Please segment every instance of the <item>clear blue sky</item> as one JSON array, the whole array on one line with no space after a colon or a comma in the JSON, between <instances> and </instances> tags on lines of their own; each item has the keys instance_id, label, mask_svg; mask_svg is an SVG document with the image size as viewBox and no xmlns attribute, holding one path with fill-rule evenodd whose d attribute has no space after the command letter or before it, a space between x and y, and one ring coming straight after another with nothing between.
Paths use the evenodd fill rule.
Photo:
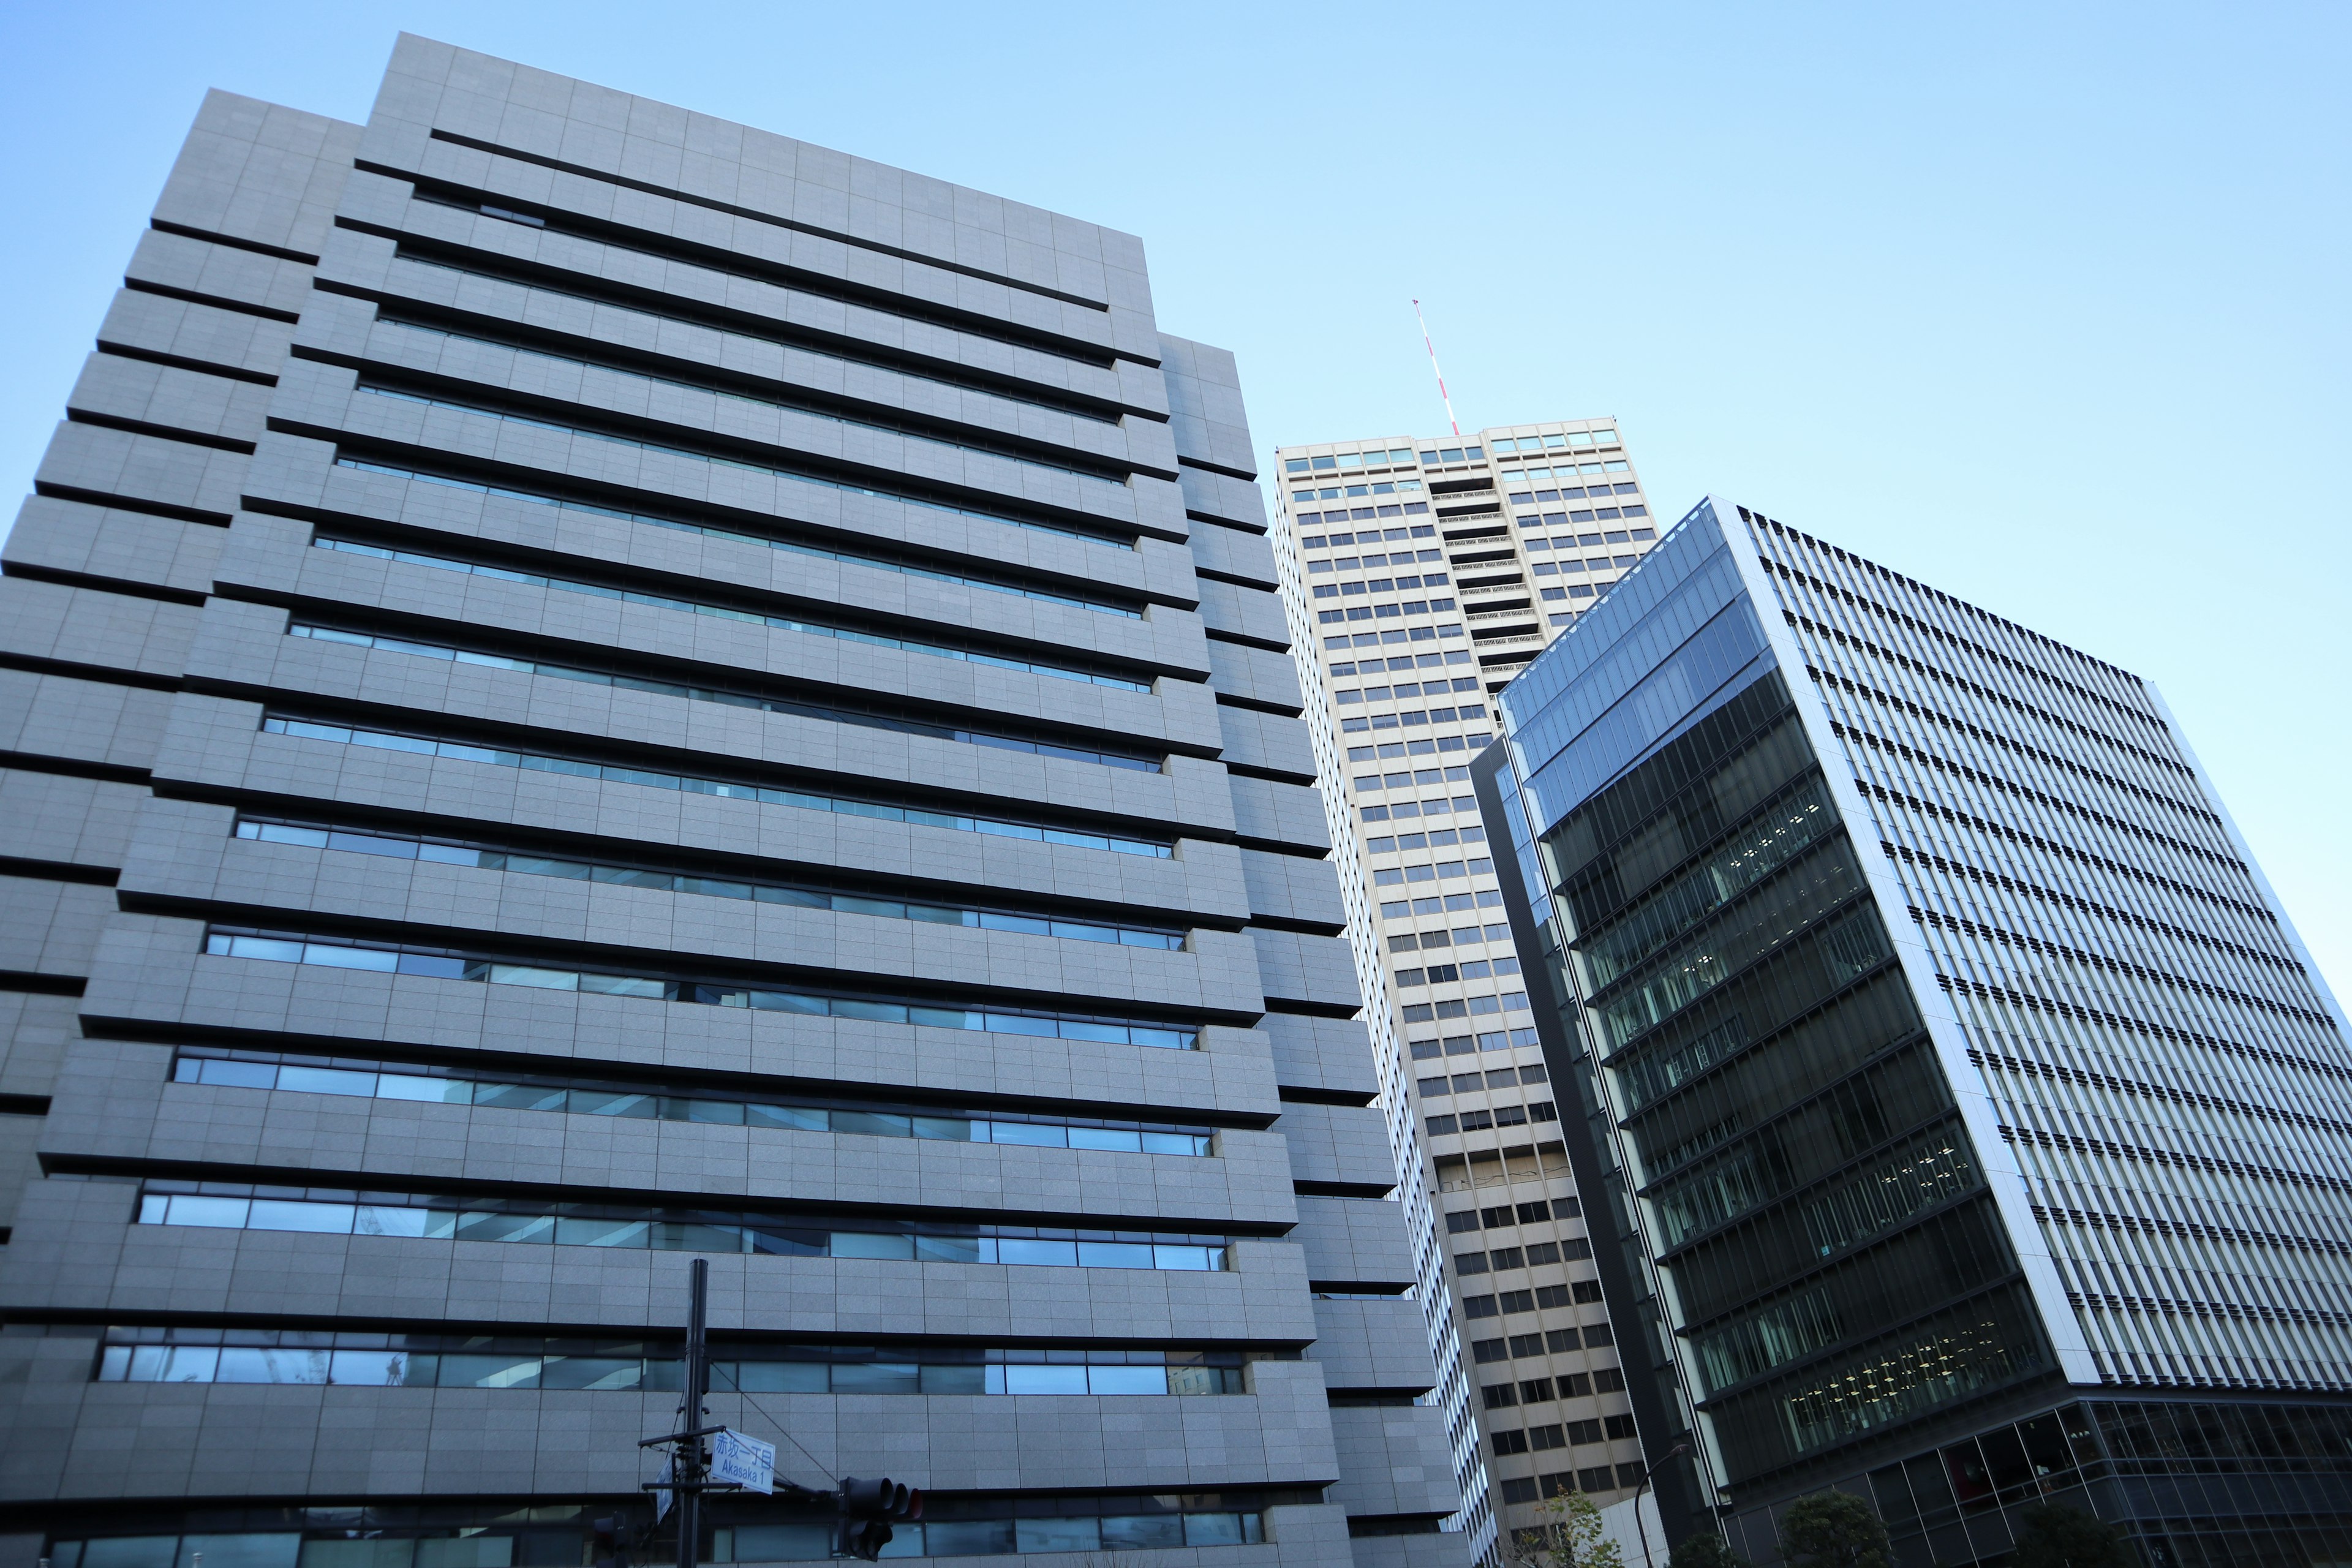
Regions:
<instances>
[{"instance_id":1,"label":"clear blue sky","mask_svg":"<svg viewBox=\"0 0 2352 1568\"><path fill-rule=\"evenodd\" d=\"M932 174L1139 233L1148 244L1162 324L1238 352L1259 445L1437 430L1441 416L1407 300L1424 300L1465 426L1610 413L1621 418L1655 504L1671 514L1717 490L2153 679L2165 692L2333 982L2352 986L2352 623L2347 487L2352 9L2339 5L1422 6L494 3L146 5L21 0L0 14L0 489L22 492L202 89L211 85L362 120L395 31L404 27Z\"/></svg>"}]
</instances>

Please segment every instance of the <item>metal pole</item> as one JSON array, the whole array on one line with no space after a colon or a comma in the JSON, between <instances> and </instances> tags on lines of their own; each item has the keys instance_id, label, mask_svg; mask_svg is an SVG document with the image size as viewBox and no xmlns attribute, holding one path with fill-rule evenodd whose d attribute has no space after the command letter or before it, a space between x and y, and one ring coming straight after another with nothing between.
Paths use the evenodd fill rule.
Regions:
<instances>
[{"instance_id":1,"label":"metal pole","mask_svg":"<svg viewBox=\"0 0 2352 1568\"><path fill-rule=\"evenodd\" d=\"M690 1300L679 1431L694 1434L703 1419L709 1369L706 1338L706 1321L709 1262L698 1257L690 1261ZM673 1478L678 1521L677 1568L697 1568L705 1448L701 1435L689 1436L676 1447Z\"/></svg>"},{"instance_id":2,"label":"metal pole","mask_svg":"<svg viewBox=\"0 0 2352 1568\"><path fill-rule=\"evenodd\" d=\"M1634 1522L1643 1544L1645 1568L1654 1568L1647 1529L1641 1512L1641 1498L1649 1488L1656 1468L1689 1452L1689 1444L1679 1443L1655 1463L1646 1467L1642 1481L1636 1491ZM692 1568L692 1564L685 1563L680 1568Z\"/></svg>"},{"instance_id":3,"label":"metal pole","mask_svg":"<svg viewBox=\"0 0 2352 1568\"><path fill-rule=\"evenodd\" d=\"M1412 304L1424 337L1424 342L1453 433L1459 439L1461 433L1453 410L1444 379L1418 300L1414 298Z\"/></svg>"}]
</instances>

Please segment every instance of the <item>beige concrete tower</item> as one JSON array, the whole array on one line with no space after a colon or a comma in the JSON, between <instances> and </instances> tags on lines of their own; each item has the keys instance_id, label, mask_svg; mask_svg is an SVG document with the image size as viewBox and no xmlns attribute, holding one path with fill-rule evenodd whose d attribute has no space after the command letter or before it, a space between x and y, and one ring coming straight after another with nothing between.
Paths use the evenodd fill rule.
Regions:
<instances>
[{"instance_id":1,"label":"beige concrete tower","mask_svg":"<svg viewBox=\"0 0 2352 1568\"><path fill-rule=\"evenodd\" d=\"M1484 1550L1549 1493L1580 1489L1606 1504L1640 1482L1643 1466L1544 1065L1466 765L1496 735L1490 699L1655 542L1656 529L1613 418L1503 426L1433 441L1402 437L1279 447L1276 550L1378 1070L1417 1252L1420 1283L1466 1510L1464 1523Z\"/></svg>"}]
</instances>

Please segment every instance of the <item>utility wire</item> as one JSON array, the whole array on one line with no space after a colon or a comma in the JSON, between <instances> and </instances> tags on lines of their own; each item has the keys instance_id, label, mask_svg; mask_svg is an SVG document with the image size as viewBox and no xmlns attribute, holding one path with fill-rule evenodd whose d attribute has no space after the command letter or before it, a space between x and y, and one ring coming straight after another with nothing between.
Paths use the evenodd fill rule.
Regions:
<instances>
[{"instance_id":1,"label":"utility wire","mask_svg":"<svg viewBox=\"0 0 2352 1568\"><path fill-rule=\"evenodd\" d=\"M832 1475L815 1457L793 1437L788 1426L777 1417L749 1391L740 1387L739 1378L737 1386L729 1391L737 1394L749 1402L764 1415L778 1431L784 1440L809 1460L817 1472L836 1487L839 1483L838 1478Z\"/></svg>"}]
</instances>

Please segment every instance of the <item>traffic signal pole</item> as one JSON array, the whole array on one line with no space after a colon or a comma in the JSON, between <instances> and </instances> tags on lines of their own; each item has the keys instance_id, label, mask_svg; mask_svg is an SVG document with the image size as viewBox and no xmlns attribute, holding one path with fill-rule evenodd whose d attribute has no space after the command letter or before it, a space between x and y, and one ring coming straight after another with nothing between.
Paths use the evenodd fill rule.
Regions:
<instances>
[{"instance_id":1,"label":"traffic signal pole","mask_svg":"<svg viewBox=\"0 0 2352 1568\"><path fill-rule=\"evenodd\" d=\"M710 1490L740 1490L745 1483L735 1479L712 1480L708 1438L729 1430L722 1426L702 1426L710 1374L706 1328L709 1262L698 1257L690 1261L690 1300L678 1431L640 1441L640 1447L672 1445L669 1477L646 1485L646 1489L666 1493L677 1514L677 1568L698 1568L703 1494ZM891 1521L913 1521L921 1519L921 1491L887 1479L868 1480L846 1477L834 1492L819 1492L787 1481L780 1484L787 1496L806 1501L830 1498L835 1506L835 1548L837 1554L874 1562L893 1537ZM749 1484L760 1491L768 1491L772 1468L762 1457ZM597 1521L600 1533L609 1521L617 1539L621 1521ZM738 1462L722 1455L722 1474ZM622 1568L617 1544L612 1568Z\"/></svg>"},{"instance_id":2,"label":"traffic signal pole","mask_svg":"<svg viewBox=\"0 0 2352 1568\"><path fill-rule=\"evenodd\" d=\"M648 1484L648 1489L667 1491L678 1521L677 1568L697 1568L701 1521L700 1500L704 1491L718 1487L735 1490L733 1483L712 1483L707 1479L708 1462L707 1437L725 1428L699 1426L708 1392L709 1361L706 1331L709 1262L698 1257L689 1262L690 1296L687 1351L677 1432L640 1441L641 1447L673 1444L668 1480Z\"/></svg>"},{"instance_id":3,"label":"traffic signal pole","mask_svg":"<svg viewBox=\"0 0 2352 1568\"><path fill-rule=\"evenodd\" d=\"M698 1428L704 1415L709 1371L706 1329L709 1261L697 1257L690 1262L690 1293L680 1431ZM678 1518L677 1568L697 1568L706 1447L698 1429L673 1449L673 1478Z\"/></svg>"}]
</instances>

